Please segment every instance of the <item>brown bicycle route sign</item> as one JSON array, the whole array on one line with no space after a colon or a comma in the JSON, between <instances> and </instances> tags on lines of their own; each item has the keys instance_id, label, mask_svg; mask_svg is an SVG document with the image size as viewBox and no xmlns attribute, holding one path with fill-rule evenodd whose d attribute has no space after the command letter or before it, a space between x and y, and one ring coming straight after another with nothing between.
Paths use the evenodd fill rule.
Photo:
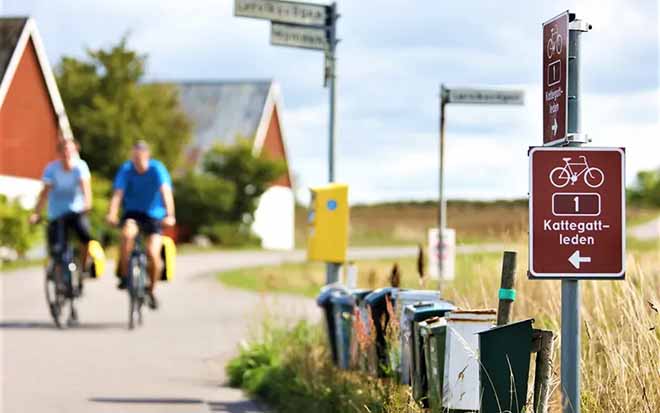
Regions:
<instances>
[{"instance_id":1,"label":"brown bicycle route sign","mask_svg":"<svg viewBox=\"0 0 660 413\"><path fill-rule=\"evenodd\" d=\"M543 141L544 145L549 145L563 141L567 137L568 87L568 68L569 12L566 11L543 24Z\"/></svg>"},{"instance_id":2,"label":"brown bicycle route sign","mask_svg":"<svg viewBox=\"0 0 660 413\"><path fill-rule=\"evenodd\" d=\"M555 278L584 279L625 278L625 154L622 148L550 147L536 147L530 149L529 248L529 278Z\"/></svg>"}]
</instances>

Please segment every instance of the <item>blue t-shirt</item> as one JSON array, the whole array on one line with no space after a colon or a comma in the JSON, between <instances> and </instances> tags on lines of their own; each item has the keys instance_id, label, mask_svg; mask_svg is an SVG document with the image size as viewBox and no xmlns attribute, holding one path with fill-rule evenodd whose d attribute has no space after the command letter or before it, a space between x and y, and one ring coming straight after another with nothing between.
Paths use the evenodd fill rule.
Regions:
<instances>
[{"instance_id":1,"label":"blue t-shirt","mask_svg":"<svg viewBox=\"0 0 660 413\"><path fill-rule=\"evenodd\" d=\"M82 159L77 159L74 163L72 169L67 171L60 160L56 160L49 163L45 168L42 179L51 188L48 195L48 209L47 214L50 221L68 213L78 213L83 211L84 207L84 197L81 186L81 181L90 179L90 174L88 166Z\"/></svg>"},{"instance_id":2,"label":"blue t-shirt","mask_svg":"<svg viewBox=\"0 0 660 413\"><path fill-rule=\"evenodd\" d=\"M129 212L138 212L143 213L154 219L163 219L166 215L166 209L160 192L161 186L165 184L171 187L171 178L165 166L158 160L151 159L147 170L142 174L138 173L131 160L127 161L120 167L115 178L114 185L114 190L122 190L124 194L122 204L124 213Z\"/></svg>"}]
</instances>

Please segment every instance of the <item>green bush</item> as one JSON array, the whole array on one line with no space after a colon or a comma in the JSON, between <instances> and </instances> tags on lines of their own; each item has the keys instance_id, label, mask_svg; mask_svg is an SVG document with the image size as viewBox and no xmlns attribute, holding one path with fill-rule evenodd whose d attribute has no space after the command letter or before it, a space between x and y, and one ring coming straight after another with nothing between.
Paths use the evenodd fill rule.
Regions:
<instances>
[{"instance_id":1,"label":"green bush","mask_svg":"<svg viewBox=\"0 0 660 413\"><path fill-rule=\"evenodd\" d=\"M316 413L347 412L401 412L418 413L423 410L410 400L410 395L405 388L390 380L382 381L358 372L341 371L334 367L328 352L326 335L322 328L300 322L290 329L265 325L260 338L242 346L239 355L227 365L226 370L231 385L245 389L250 394L263 400L277 412L295 412L312 411Z\"/></svg>"},{"instance_id":2,"label":"green bush","mask_svg":"<svg viewBox=\"0 0 660 413\"><path fill-rule=\"evenodd\" d=\"M643 171L638 172L636 183L628 191L628 198L630 202L638 205L660 207L660 169L657 170Z\"/></svg>"},{"instance_id":3,"label":"green bush","mask_svg":"<svg viewBox=\"0 0 660 413\"><path fill-rule=\"evenodd\" d=\"M225 180L209 174L197 174L189 173L174 181L174 195L178 222L193 234L199 234L202 227L218 222L226 221L235 198L235 191L233 186Z\"/></svg>"},{"instance_id":4,"label":"green bush","mask_svg":"<svg viewBox=\"0 0 660 413\"><path fill-rule=\"evenodd\" d=\"M43 231L43 225L30 225L28 221L31 211L22 208L18 201L12 201L0 194L0 246L9 248L15 251L19 257L24 257L25 253L29 250L39 238Z\"/></svg>"},{"instance_id":5,"label":"green bush","mask_svg":"<svg viewBox=\"0 0 660 413\"><path fill-rule=\"evenodd\" d=\"M225 223L220 222L215 224L203 226L199 229L199 234L206 236L215 244L234 247L236 246L259 245L259 239L253 234L248 226L243 224Z\"/></svg>"}]
</instances>

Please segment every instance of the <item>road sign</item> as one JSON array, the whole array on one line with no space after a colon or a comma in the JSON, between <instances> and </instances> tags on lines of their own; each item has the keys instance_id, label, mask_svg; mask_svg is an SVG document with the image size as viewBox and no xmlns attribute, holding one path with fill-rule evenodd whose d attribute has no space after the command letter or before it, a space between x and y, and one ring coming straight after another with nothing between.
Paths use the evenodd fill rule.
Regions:
<instances>
[{"instance_id":1,"label":"road sign","mask_svg":"<svg viewBox=\"0 0 660 413\"><path fill-rule=\"evenodd\" d=\"M455 277L456 236L455 229L444 228L442 232L442 248L440 248L439 232L437 228L432 228L428 230L428 265L430 278L436 280L453 280ZM441 275L439 269L442 267L442 274ZM442 260L442 266L440 264Z\"/></svg>"},{"instance_id":2,"label":"road sign","mask_svg":"<svg viewBox=\"0 0 660 413\"><path fill-rule=\"evenodd\" d=\"M453 88L446 89L448 94L446 103L473 104L499 104L520 105L524 104L524 91L520 90L509 90L480 88Z\"/></svg>"},{"instance_id":3,"label":"road sign","mask_svg":"<svg viewBox=\"0 0 660 413\"><path fill-rule=\"evenodd\" d=\"M551 145L564 141L567 135L568 92L567 94L569 30L569 12L567 11L543 24L543 75L543 139L544 145Z\"/></svg>"},{"instance_id":4,"label":"road sign","mask_svg":"<svg viewBox=\"0 0 660 413\"><path fill-rule=\"evenodd\" d=\"M282 23L305 25L320 26L326 25L329 14L328 6L319 4L294 2L277 0L235 0L234 14L237 16L264 19Z\"/></svg>"},{"instance_id":5,"label":"road sign","mask_svg":"<svg viewBox=\"0 0 660 413\"><path fill-rule=\"evenodd\" d=\"M271 28L271 44L275 45L284 46L305 48L309 49L326 50L328 46L327 31L323 28L288 25L286 24L272 23Z\"/></svg>"},{"instance_id":6,"label":"road sign","mask_svg":"<svg viewBox=\"0 0 660 413\"><path fill-rule=\"evenodd\" d=\"M529 277L534 278L568 278L573 279L594 278L623 278L625 274L625 161L624 150L618 148L539 147L530 149L529 252Z\"/></svg>"}]
</instances>

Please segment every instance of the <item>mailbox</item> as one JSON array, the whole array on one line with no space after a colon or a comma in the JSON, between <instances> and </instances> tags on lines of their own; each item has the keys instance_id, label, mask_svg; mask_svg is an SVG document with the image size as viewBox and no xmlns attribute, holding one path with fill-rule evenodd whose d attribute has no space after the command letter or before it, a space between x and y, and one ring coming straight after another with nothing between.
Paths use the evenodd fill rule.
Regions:
<instances>
[{"instance_id":1,"label":"mailbox","mask_svg":"<svg viewBox=\"0 0 660 413\"><path fill-rule=\"evenodd\" d=\"M348 225L349 221L348 188L347 184L331 184L311 189L311 200L308 215L308 248L307 255L309 260L337 263L345 262L348 243Z\"/></svg>"}]
</instances>

